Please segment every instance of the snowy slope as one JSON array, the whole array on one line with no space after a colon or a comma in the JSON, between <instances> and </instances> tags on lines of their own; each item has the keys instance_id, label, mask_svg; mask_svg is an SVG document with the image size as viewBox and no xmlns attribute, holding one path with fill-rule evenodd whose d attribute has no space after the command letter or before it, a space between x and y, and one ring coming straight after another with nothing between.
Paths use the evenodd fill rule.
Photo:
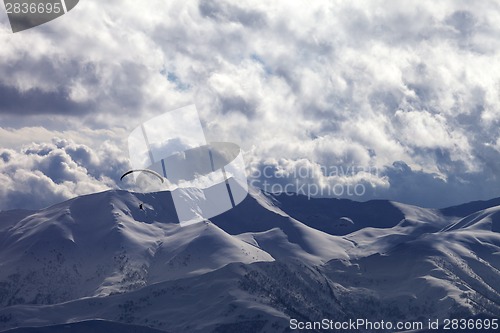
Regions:
<instances>
[{"instance_id":1,"label":"snowy slope","mask_svg":"<svg viewBox=\"0 0 500 333\"><path fill-rule=\"evenodd\" d=\"M102 320L85 320L85 321L39 327L22 327L9 330L4 332L13 333L65 333L69 332L74 333L86 333L90 332L95 333L164 333L165 331L137 325L126 324Z\"/></svg>"},{"instance_id":2,"label":"snowy slope","mask_svg":"<svg viewBox=\"0 0 500 333\"><path fill-rule=\"evenodd\" d=\"M304 197L274 196L254 191L237 207L204 223L180 228L169 192L140 194L123 191L109 191L76 198L36 212L22 211L0 212L0 330L26 326L42 326L75 323L75 328L91 325L135 324L173 332L209 332L216 331L281 332L287 330L289 317L306 320L363 318L393 320L477 315L500 316L500 311L500 214L500 206L485 207L485 202L440 210L428 209L386 201L356 202L332 199L308 199ZM105 323L93 323L93 319L106 319ZM138 209L141 202L145 211Z\"/></svg>"},{"instance_id":3,"label":"snowy slope","mask_svg":"<svg viewBox=\"0 0 500 333\"><path fill-rule=\"evenodd\" d=\"M189 228L181 228L175 221L175 211L164 212L162 203L168 199L168 193L160 193L147 197L126 192L112 191L77 198L30 215L22 219L0 234L0 260L1 264L0 277L0 304L5 305L28 303L51 304L82 297L100 296L132 290L160 281L180 278L213 270L232 262L272 261L273 257L258 248L227 234L214 225L202 223ZM145 212L138 209L139 202L144 202Z\"/></svg>"},{"instance_id":4,"label":"snowy slope","mask_svg":"<svg viewBox=\"0 0 500 333\"><path fill-rule=\"evenodd\" d=\"M487 209L461 219L454 218L447 221L439 211L423 209L400 204L396 204L406 215L405 221L390 229L381 229L369 228L346 236L357 243L356 252L357 258L348 262L332 261L327 266L327 275L335 279L350 295L347 306L355 306L359 300L380 302L379 312L386 318L396 310L396 318L410 312L417 317L429 318L429 313L441 318L457 316L463 318L475 313L485 313L500 316L500 235L497 231L500 206Z\"/></svg>"}]
</instances>

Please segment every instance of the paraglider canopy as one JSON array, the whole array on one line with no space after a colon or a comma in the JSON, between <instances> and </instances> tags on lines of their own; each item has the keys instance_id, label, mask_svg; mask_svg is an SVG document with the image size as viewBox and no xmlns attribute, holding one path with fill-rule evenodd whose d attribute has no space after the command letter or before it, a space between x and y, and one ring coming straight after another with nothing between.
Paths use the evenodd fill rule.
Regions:
<instances>
[{"instance_id":1,"label":"paraglider canopy","mask_svg":"<svg viewBox=\"0 0 500 333\"><path fill-rule=\"evenodd\" d=\"M151 174L157 177L161 180L162 184L164 181L164 180L162 176L156 172L152 170L146 169L134 169L126 172L121 176L120 180L123 180L124 177L135 172L143 172Z\"/></svg>"}]
</instances>

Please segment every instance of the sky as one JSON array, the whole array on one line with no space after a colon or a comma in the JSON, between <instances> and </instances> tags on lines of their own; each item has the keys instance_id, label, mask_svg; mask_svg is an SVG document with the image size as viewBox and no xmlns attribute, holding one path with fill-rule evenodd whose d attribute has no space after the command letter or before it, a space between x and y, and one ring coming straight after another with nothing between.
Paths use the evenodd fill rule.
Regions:
<instances>
[{"instance_id":1,"label":"sky","mask_svg":"<svg viewBox=\"0 0 500 333\"><path fill-rule=\"evenodd\" d=\"M298 193L349 198L355 200L386 199L428 207L441 207L500 196L500 25L500 4L496 1L308 1L112 1L83 0L64 17L13 35L4 8L0 5L0 209L39 209L82 194L124 187L118 177L130 167L127 145L128 134L144 120L195 103L207 140L235 142L243 149L250 184L272 191L293 184Z\"/></svg>"}]
</instances>

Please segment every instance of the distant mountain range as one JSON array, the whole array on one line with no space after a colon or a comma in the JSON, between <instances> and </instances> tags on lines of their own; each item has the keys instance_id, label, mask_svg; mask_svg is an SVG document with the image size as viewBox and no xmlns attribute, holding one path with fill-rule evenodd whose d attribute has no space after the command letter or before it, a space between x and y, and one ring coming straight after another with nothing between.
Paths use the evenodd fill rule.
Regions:
<instances>
[{"instance_id":1,"label":"distant mountain range","mask_svg":"<svg viewBox=\"0 0 500 333\"><path fill-rule=\"evenodd\" d=\"M110 191L78 197L39 211L0 211L0 331L15 332L184 332L289 332L291 318L304 322L319 321L326 318L337 322L361 318L374 321L421 321L427 323L428 319L467 318L474 316L500 318L500 199L470 203L440 210L423 208L383 200L363 202L334 199L309 199L304 196L272 195L253 190L243 202L234 209L203 223L180 227L169 192L142 194L119 191ZM145 211L138 209L141 202Z\"/></svg>"}]
</instances>

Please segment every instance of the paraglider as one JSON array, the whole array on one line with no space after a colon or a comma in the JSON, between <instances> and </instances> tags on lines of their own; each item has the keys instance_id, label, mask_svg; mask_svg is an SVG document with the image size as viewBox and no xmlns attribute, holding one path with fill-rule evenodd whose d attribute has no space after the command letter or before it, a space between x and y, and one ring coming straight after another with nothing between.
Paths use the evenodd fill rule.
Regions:
<instances>
[{"instance_id":1,"label":"paraglider","mask_svg":"<svg viewBox=\"0 0 500 333\"><path fill-rule=\"evenodd\" d=\"M164 179L161 175L154 171L149 169L134 169L126 172L120 177L120 179L122 182L124 178L129 175L135 172L147 173L152 175L158 178L161 182L162 183L164 183ZM139 208L142 212L146 213L146 211L142 202L139 204Z\"/></svg>"},{"instance_id":2,"label":"paraglider","mask_svg":"<svg viewBox=\"0 0 500 333\"><path fill-rule=\"evenodd\" d=\"M144 172L149 173L157 177L161 180L161 181L163 184L164 180L162 176L156 172L148 169L134 169L126 172L121 176L120 180L123 180L123 178L130 174L134 173L135 172Z\"/></svg>"}]
</instances>

